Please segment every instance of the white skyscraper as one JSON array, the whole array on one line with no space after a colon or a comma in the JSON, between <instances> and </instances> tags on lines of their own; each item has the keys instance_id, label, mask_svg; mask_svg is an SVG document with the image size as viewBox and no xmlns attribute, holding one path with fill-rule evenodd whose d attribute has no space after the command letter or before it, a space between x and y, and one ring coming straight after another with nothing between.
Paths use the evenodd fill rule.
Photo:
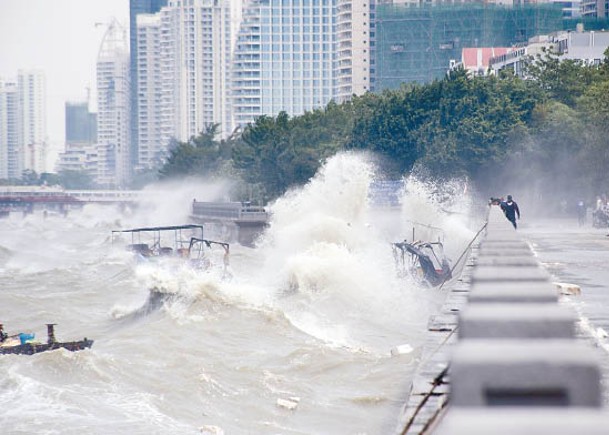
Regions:
<instances>
[{"instance_id":1,"label":"white skyscraper","mask_svg":"<svg viewBox=\"0 0 609 435\"><path fill-rule=\"evenodd\" d=\"M137 47L136 71L137 75L137 95L138 117L137 121L138 127L138 167L142 169L153 169L165 155L167 143L167 138L163 138L161 134L162 129L161 102L162 95L160 38L161 34L161 15L157 14L138 14L136 23L137 35L136 41Z\"/></svg>"},{"instance_id":2,"label":"white skyscraper","mask_svg":"<svg viewBox=\"0 0 609 435\"><path fill-rule=\"evenodd\" d=\"M354 95L360 95L370 90L370 15L371 9L370 2L365 0L249 0L245 8L233 60L233 110L236 123L241 126L252 122L260 115L276 116L282 110L293 116L325 106L332 100L343 102L348 100Z\"/></svg>"},{"instance_id":3,"label":"white skyscraper","mask_svg":"<svg viewBox=\"0 0 609 435\"><path fill-rule=\"evenodd\" d=\"M46 133L46 86L45 77L42 71L36 70L28 71L20 70L18 73L18 82L20 113L19 124L21 133L22 163L23 170L28 170L33 171L39 174L46 172L46 156L47 152Z\"/></svg>"},{"instance_id":4,"label":"white skyscraper","mask_svg":"<svg viewBox=\"0 0 609 435\"><path fill-rule=\"evenodd\" d=\"M254 119L262 115L261 62L262 57L261 44L261 20L260 5L258 0L248 0L248 5L244 8L242 22L237 35L237 40L233 56L232 67L232 96L234 121L237 126L243 126L254 121Z\"/></svg>"},{"instance_id":5,"label":"white skyscraper","mask_svg":"<svg viewBox=\"0 0 609 435\"><path fill-rule=\"evenodd\" d=\"M230 62L233 39L231 10L235 9L230 0L170 0L167 7L161 9L161 81L163 86L161 98L164 126L171 125L172 136L181 141L185 141L201 132L213 124L219 124L223 137L231 133L233 127L232 114L230 102Z\"/></svg>"},{"instance_id":6,"label":"white skyscraper","mask_svg":"<svg viewBox=\"0 0 609 435\"><path fill-rule=\"evenodd\" d=\"M337 83L335 91L335 101L342 102L350 100L353 95L361 95L370 90L370 48L370 27L371 15L370 0L337 0L337 18L336 33L337 37L336 76Z\"/></svg>"},{"instance_id":7,"label":"white skyscraper","mask_svg":"<svg viewBox=\"0 0 609 435\"><path fill-rule=\"evenodd\" d=\"M17 84L14 82L0 80L0 179L16 178L20 178L22 169L19 163L22 161L19 157L19 148L20 138L18 124L19 124L18 117L19 117L18 102L19 101Z\"/></svg>"},{"instance_id":8,"label":"white skyscraper","mask_svg":"<svg viewBox=\"0 0 609 435\"><path fill-rule=\"evenodd\" d=\"M97 61L98 122L98 154L97 183L102 186L109 187L124 187L129 183L131 176L130 148L129 61L128 40L126 30L114 19L109 25L99 51Z\"/></svg>"},{"instance_id":9,"label":"white skyscraper","mask_svg":"<svg viewBox=\"0 0 609 435\"><path fill-rule=\"evenodd\" d=\"M46 172L46 155L47 151L46 132L46 90L44 73L37 70L28 71L20 70L16 81L0 81L0 178L21 179L25 170L33 171L39 174Z\"/></svg>"},{"instance_id":10,"label":"white skyscraper","mask_svg":"<svg viewBox=\"0 0 609 435\"><path fill-rule=\"evenodd\" d=\"M235 72L233 90L235 115L241 125L252 121L257 113L275 116L282 110L291 115L297 115L324 106L334 98L335 74L335 54L336 0L250 0L244 12L244 18L235 55L235 65L239 67ZM257 97L249 92L259 77L260 83L260 99L259 108L254 105ZM249 112L253 117L246 119Z\"/></svg>"}]
</instances>

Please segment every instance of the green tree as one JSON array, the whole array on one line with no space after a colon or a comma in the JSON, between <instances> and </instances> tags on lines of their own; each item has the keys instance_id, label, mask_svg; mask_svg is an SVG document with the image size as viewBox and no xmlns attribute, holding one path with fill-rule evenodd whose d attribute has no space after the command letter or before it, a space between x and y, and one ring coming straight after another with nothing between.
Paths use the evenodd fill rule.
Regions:
<instances>
[{"instance_id":1,"label":"green tree","mask_svg":"<svg viewBox=\"0 0 609 435\"><path fill-rule=\"evenodd\" d=\"M53 173L44 172L43 174L42 172L39 178L39 181L41 185L49 185L47 186L59 185L61 184L61 180L59 174Z\"/></svg>"},{"instance_id":2,"label":"green tree","mask_svg":"<svg viewBox=\"0 0 609 435\"><path fill-rule=\"evenodd\" d=\"M529 58L525 70L528 78L534 81L545 94L547 98L556 100L571 107L575 106L577 98L581 96L584 92L599 76L600 72L598 66L587 66L581 60L571 59L562 59L559 54L550 49L543 48L541 53L534 58Z\"/></svg>"},{"instance_id":3,"label":"green tree","mask_svg":"<svg viewBox=\"0 0 609 435\"><path fill-rule=\"evenodd\" d=\"M279 113L277 117L261 116L252 124L246 127L233 148L232 157L233 164L240 172L242 178L248 183L257 185L267 199L278 196L292 186L306 183L315 173L324 159L340 150L345 137L350 130L351 105L340 106L331 102L326 108L308 112L301 116L291 118L284 112Z\"/></svg>"},{"instance_id":4,"label":"green tree","mask_svg":"<svg viewBox=\"0 0 609 435\"><path fill-rule=\"evenodd\" d=\"M584 175L584 181L592 190L590 194L595 195L609 191L609 156L609 80L601 80L589 86L578 101L578 109L585 127L583 133L584 151L582 157L582 175Z\"/></svg>"},{"instance_id":5,"label":"green tree","mask_svg":"<svg viewBox=\"0 0 609 435\"><path fill-rule=\"evenodd\" d=\"M78 190L82 189L86 190L89 189L93 189L95 186L92 176L88 172L84 171L64 170L58 173L59 180L61 185L66 189Z\"/></svg>"},{"instance_id":6,"label":"green tree","mask_svg":"<svg viewBox=\"0 0 609 435\"><path fill-rule=\"evenodd\" d=\"M373 150L393 162L398 173L409 172L416 163L425 166L431 173L449 177L475 174L488 163L502 162L509 151L512 136L515 131L520 132L531 118L532 112L539 97L536 89L511 76L469 78L466 72L461 69L453 72L446 78L424 85L411 85L370 98L365 103L366 110L357 115L351 141L346 145L353 148Z\"/></svg>"},{"instance_id":7,"label":"green tree","mask_svg":"<svg viewBox=\"0 0 609 435\"><path fill-rule=\"evenodd\" d=\"M230 158L230 152L232 144L232 140L216 140L219 128L218 124L208 125L198 136L190 138L189 142L178 142L176 147L171 150L166 162L160 170L159 175L161 179L177 178L196 175L203 176L215 176L219 175L219 170L224 167L226 163Z\"/></svg>"},{"instance_id":8,"label":"green tree","mask_svg":"<svg viewBox=\"0 0 609 435\"><path fill-rule=\"evenodd\" d=\"M27 169L23 171L21 180L23 185L31 185L29 186L39 185L39 179L38 175L35 171L28 169Z\"/></svg>"}]
</instances>

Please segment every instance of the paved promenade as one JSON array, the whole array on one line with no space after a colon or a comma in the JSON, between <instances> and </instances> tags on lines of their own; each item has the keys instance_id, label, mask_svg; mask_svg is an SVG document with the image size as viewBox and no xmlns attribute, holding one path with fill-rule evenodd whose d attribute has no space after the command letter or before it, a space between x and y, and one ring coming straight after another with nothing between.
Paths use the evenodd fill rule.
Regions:
<instances>
[{"instance_id":1,"label":"paved promenade","mask_svg":"<svg viewBox=\"0 0 609 435\"><path fill-rule=\"evenodd\" d=\"M520 231L524 238L530 242L540 262L550 273L555 281L570 283L580 286L581 294L577 296L564 296L560 299L562 304L573 307L578 317L578 331L580 338L590 342L599 349L601 367L603 372L604 396L604 404L609 407L609 244L608 229L593 228L590 223L580 227L575 217L571 219L533 219L529 222L523 221Z\"/></svg>"},{"instance_id":2,"label":"paved promenade","mask_svg":"<svg viewBox=\"0 0 609 435\"><path fill-rule=\"evenodd\" d=\"M541 263L548 270L555 280L579 285L583 291L580 296L567 298L573 304L584 321L589 320L590 326L595 328L595 333L600 327L609 333L609 244L608 229L600 229L594 228L589 224L579 227L576 218L570 219L534 219L521 221L521 226L519 230L526 240L530 242Z\"/></svg>"},{"instance_id":3,"label":"paved promenade","mask_svg":"<svg viewBox=\"0 0 609 435\"><path fill-rule=\"evenodd\" d=\"M578 225L576 219L535 219L523 220L517 233L506 231L504 218L498 210L491 210L492 224L482 242L482 253L479 245L475 245L461 277L449 292L441 312L429 321L427 342L398 433L440 433L444 434L483 433L491 428L496 433L515 434L541 433L548 429L560 434L603 433L609 425L607 410L609 378L609 241L607 230ZM578 285L582 293L561 297L556 305L557 293L548 282L561 282Z\"/></svg>"}]
</instances>

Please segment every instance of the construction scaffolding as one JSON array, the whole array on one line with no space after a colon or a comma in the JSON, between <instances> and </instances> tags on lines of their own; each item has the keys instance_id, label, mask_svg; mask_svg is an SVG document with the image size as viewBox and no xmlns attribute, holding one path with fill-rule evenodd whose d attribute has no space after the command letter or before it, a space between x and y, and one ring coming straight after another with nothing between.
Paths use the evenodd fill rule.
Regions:
<instances>
[{"instance_id":1,"label":"construction scaffolding","mask_svg":"<svg viewBox=\"0 0 609 435\"><path fill-rule=\"evenodd\" d=\"M571 18L563 20L563 30L569 31L573 31L577 30L577 25L582 24L584 31L609 31L609 18L601 17L578 17L576 18Z\"/></svg>"},{"instance_id":2,"label":"construction scaffolding","mask_svg":"<svg viewBox=\"0 0 609 435\"><path fill-rule=\"evenodd\" d=\"M563 26L561 6L554 4L531 4L510 7L487 4L470 4L450 4L422 7L411 7L402 4L390 5L378 5L376 9L376 24L375 47L376 54L375 91L398 88L401 84L412 82L425 83L444 77L449 68L451 60L461 61L461 49L468 47L508 47L522 45L532 36L562 30Z\"/></svg>"}]
</instances>

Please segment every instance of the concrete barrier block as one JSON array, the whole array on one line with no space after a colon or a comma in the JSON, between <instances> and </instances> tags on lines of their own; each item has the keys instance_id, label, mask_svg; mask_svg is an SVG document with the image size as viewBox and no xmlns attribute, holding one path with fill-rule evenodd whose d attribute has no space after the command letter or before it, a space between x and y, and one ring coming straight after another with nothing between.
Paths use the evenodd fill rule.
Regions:
<instances>
[{"instance_id":1,"label":"concrete barrier block","mask_svg":"<svg viewBox=\"0 0 609 435\"><path fill-rule=\"evenodd\" d=\"M574 340L504 340L470 339L461 341L455 346L452 356L450 369L451 387L451 405L456 406L468 407L489 406L567 406L600 407L602 403L600 384L601 376L596 355L591 348Z\"/></svg>"},{"instance_id":2,"label":"concrete barrier block","mask_svg":"<svg viewBox=\"0 0 609 435\"><path fill-rule=\"evenodd\" d=\"M480 303L467 305L461 312L458 325L459 338L463 339L490 338L506 339L573 338L575 334L575 317L572 311L553 303Z\"/></svg>"},{"instance_id":3,"label":"concrete barrier block","mask_svg":"<svg viewBox=\"0 0 609 435\"><path fill-rule=\"evenodd\" d=\"M492 205L489 210L488 218L488 222L497 222L506 221L505 215L501 209L499 205Z\"/></svg>"},{"instance_id":4,"label":"concrete barrier block","mask_svg":"<svg viewBox=\"0 0 609 435\"><path fill-rule=\"evenodd\" d=\"M477 265L472 273L472 283L485 282L499 282L503 281L514 282L520 282L525 281L529 282L544 281L549 282L550 276L546 270L540 267L501 266L495 266Z\"/></svg>"},{"instance_id":5,"label":"concrete barrier block","mask_svg":"<svg viewBox=\"0 0 609 435\"><path fill-rule=\"evenodd\" d=\"M499 302L534 303L540 303L557 302L558 298L557 292L549 282L538 281L536 282L483 282L473 283L469 295L468 299L470 303Z\"/></svg>"},{"instance_id":6,"label":"concrete barrier block","mask_svg":"<svg viewBox=\"0 0 609 435\"><path fill-rule=\"evenodd\" d=\"M513 227L512 225L504 216L501 220L497 221L491 220L487 222L486 231L485 235L491 234L499 231L513 234L516 237L522 237Z\"/></svg>"},{"instance_id":7,"label":"concrete barrier block","mask_svg":"<svg viewBox=\"0 0 609 435\"><path fill-rule=\"evenodd\" d=\"M600 435L608 433L609 423L609 413L603 410L584 408L450 408L444 417L432 432L436 435L539 435L547 434L558 435Z\"/></svg>"},{"instance_id":8,"label":"concrete barrier block","mask_svg":"<svg viewBox=\"0 0 609 435\"><path fill-rule=\"evenodd\" d=\"M492 226L487 226L486 236L483 240L490 241L518 241L523 239L522 235L513 229L513 227L509 224L509 228L501 226L494 225Z\"/></svg>"},{"instance_id":9,"label":"concrete barrier block","mask_svg":"<svg viewBox=\"0 0 609 435\"><path fill-rule=\"evenodd\" d=\"M480 249L479 257L490 256L500 257L501 256L530 256L535 258L533 251L529 247L525 248L508 248L510 249L501 248L497 245L494 247L489 247L487 246L484 250Z\"/></svg>"},{"instance_id":10,"label":"concrete barrier block","mask_svg":"<svg viewBox=\"0 0 609 435\"><path fill-rule=\"evenodd\" d=\"M511 255L497 256L485 255L477 259L477 265L482 266L508 266L531 267L539 267L540 264L536 257L529 255Z\"/></svg>"},{"instance_id":11,"label":"concrete barrier block","mask_svg":"<svg viewBox=\"0 0 609 435\"><path fill-rule=\"evenodd\" d=\"M507 240L493 240L493 234L489 233L485 239L480 242L480 252L483 253L488 249L494 249L514 250L525 249L530 250L529 244L523 240L519 239Z\"/></svg>"}]
</instances>

